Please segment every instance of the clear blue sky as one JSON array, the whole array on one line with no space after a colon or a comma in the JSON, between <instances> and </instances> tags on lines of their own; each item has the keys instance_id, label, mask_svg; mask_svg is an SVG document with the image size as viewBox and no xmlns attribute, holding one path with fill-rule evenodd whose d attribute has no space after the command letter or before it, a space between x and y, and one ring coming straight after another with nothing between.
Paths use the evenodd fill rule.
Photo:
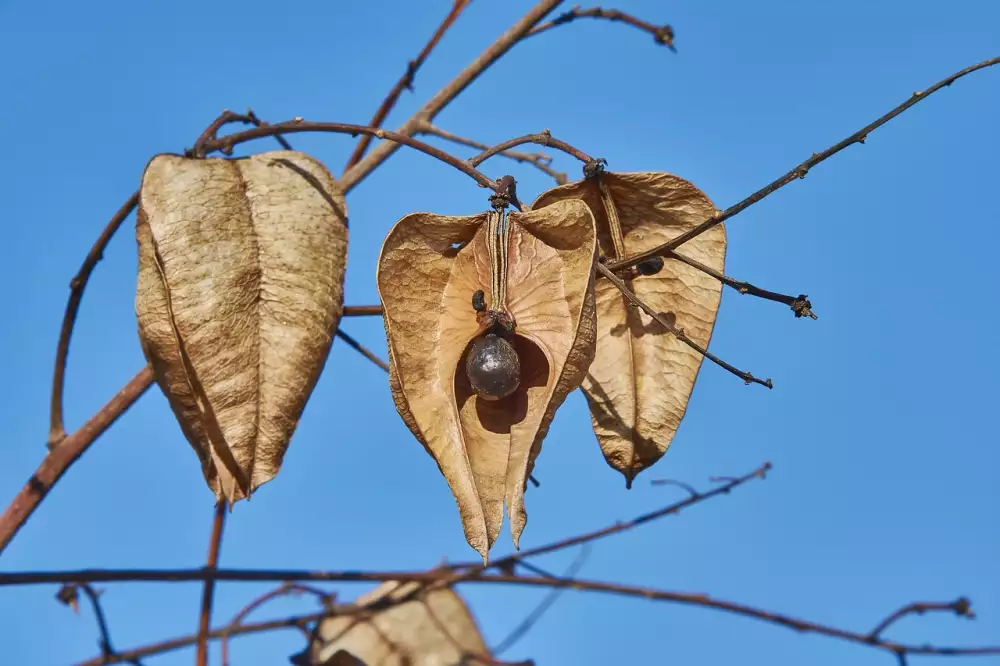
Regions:
<instances>
[{"instance_id":1,"label":"clear blue sky","mask_svg":"<svg viewBox=\"0 0 1000 666\"><path fill-rule=\"evenodd\" d=\"M664 475L702 485L709 475L738 475L769 459L776 467L767 481L596 546L580 576L706 593L863 631L904 602L971 596L980 618L912 617L890 632L898 640L958 645L1000 643L1000 439L996 434L998 223L1000 68L963 79L729 223L728 273L767 288L811 295L820 321L795 320L785 307L726 291L711 350L776 383L770 393L706 364L672 450L629 491L600 456L581 394L575 392L558 414L535 470L543 487L528 490L527 547L635 515L683 496L679 489L648 485ZM0 3L0 126L5 128L0 176L3 205L0 419L0 502L12 497L44 456L51 366L69 280L104 223L134 189L151 155L183 149L220 110L251 107L267 120L303 118L364 123L451 5L450 1L241 3L8 0ZM583 21L521 44L438 118L442 128L490 142L546 128L622 170L667 170L691 180L725 208L949 73L999 53L1000 4L987 0L961 2L621 1L620 7L677 29L676 56L628 26ZM335 569L416 569L470 557L447 485L394 411L384 374L338 341L278 476L232 514L221 553L223 566ZM78 462L0 559L2 570L96 567L196 567L204 563L213 499L161 393L154 389ZM533 657L539 665L619 663L887 665L890 655L704 610L572 592L506 658ZM132 218L110 246L87 291L72 347L67 390L67 422L77 427L143 365L134 316L136 252ZM375 258L385 233L400 216L415 210L470 215L483 207L483 192L461 175L421 155L401 152L348 197L351 226L347 303L376 303ZM5 664L61 665L96 654L96 629L89 612L78 618L53 601L54 585L0 590ZM116 646L122 649L195 630L200 586L120 584L103 595ZM531 5L476 0L444 41L386 125L394 128ZM503 639L544 592L481 587L463 588L490 643ZM302 646L295 631L237 640L232 664L279 663ZM325 135L292 139L338 172L353 145L349 138ZM527 202L549 185L539 173L500 160L487 163L490 176L513 173ZM224 621L264 586L233 583L220 588L215 618ZM380 321L346 320L344 330L385 355ZM166 666L192 663L190 649L149 662ZM574 553L539 560L540 566L562 571ZM303 600L274 605L274 615L313 608ZM346 599L366 588L348 584L339 588ZM578 164L561 158L557 167L577 174ZM494 552L510 548L506 528Z\"/></svg>"}]
</instances>

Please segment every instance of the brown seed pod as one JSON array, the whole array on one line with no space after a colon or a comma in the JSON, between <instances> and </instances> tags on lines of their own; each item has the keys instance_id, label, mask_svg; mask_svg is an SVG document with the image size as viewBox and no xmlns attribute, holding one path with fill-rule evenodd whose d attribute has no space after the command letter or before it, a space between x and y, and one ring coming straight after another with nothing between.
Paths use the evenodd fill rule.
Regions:
<instances>
[{"instance_id":1,"label":"brown seed pod","mask_svg":"<svg viewBox=\"0 0 1000 666\"><path fill-rule=\"evenodd\" d=\"M631 307L615 286L602 279L595 284L598 319L597 355L582 385L590 407L594 429L607 462L623 474L629 487L635 475L655 463L666 452L681 422L703 358L638 309ZM537 211L566 200L583 199L592 210L597 221L600 251L612 262L665 243L714 215L717 209L703 192L682 178L666 173L607 173L551 189L539 196L531 208ZM721 282L678 260L644 261L632 275L623 275L637 295L659 313L672 320L696 343L707 348L721 297ZM721 224L680 246L678 251L720 272L725 265L726 233Z\"/></svg>"},{"instance_id":2,"label":"brown seed pod","mask_svg":"<svg viewBox=\"0 0 1000 666\"><path fill-rule=\"evenodd\" d=\"M347 240L346 209L343 196L329 172L315 159L294 151L275 151L241 159L191 159L175 155L157 155L143 173L136 230L139 258L136 310L141 345L187 439L199 456L206 481L219 499L238 501L275 476L301 414L324 364L342 312Z\"/></svg>"},{"instance_id":3,"label":"brown seed pod","mask_svg":"<svg viewBox=\"0 0 1000 666\"><path fill-rule=\"evenodd\" d=\"M307 651L309 659L304 663L329 665L334 655L340 654L342 661L333 660L334 664L352 665L359 663L374 666L432 666L465 664L471 666L495 664L469 608L455 591L448 587L432 587L409 600L361 615L351 614L330 617L320 622L316 634ZM413 594L423 584L414 582L402 583L390 580L355 600L354 604L362 606L390 600L394 601Z\"/></svg>"},{"instance_id":4,"label":"brown seed pod","mask_svg":"<svg viewBox=\"0 0 1000 666\"><path fill-rule=\"evenodd\" d=\"M542 210L503 216L493 211L472 217L448 217L419 212L403 217L389 233L380 254L377 279L389 347L390 385L397 408L407 425L436 461L455 495L468 542L485 557L499 533L506 503L515 545L525 524L524 489L550 421L568 393L579 385L594 355L593 270L597 243L593 215L582 201L564 201ZM469 363L481 371L484 351L506 359L503 393L519 373L516 389L505 397L489 400L491 389L468 376ZM513 372L513 357L518 358L519 372Z\"/></svg>"}]
</instances>

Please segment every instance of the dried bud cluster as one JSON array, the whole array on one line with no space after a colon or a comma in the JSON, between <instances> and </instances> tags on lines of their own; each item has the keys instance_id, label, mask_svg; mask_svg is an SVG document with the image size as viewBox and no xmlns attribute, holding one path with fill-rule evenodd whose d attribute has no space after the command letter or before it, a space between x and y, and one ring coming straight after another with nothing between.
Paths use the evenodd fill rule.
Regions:
<instances>
[{"instance_id":1,"label":"dried bud cluster","mask_svg":"<svg viewBox=\"0 0 1000 666\"><path fill-rule=\"evenodd\" d=\"M473 217L448 217L419 212L404 217L390 230L379 257L377 283L383 305L390 360L390 384L396 405L405 422L437 462L455 495L468 542L485 557L500 531L505 503L515 545L526 523L523 492L551 420L568 393L579 386L595 354L594 271L597 245L594 218L585 203L569 200L538 211L506 214L494 210Z\"/></svg>"},{"instance_id":2,"label":"dried bud cluster","mask_svg":"<svg viewBox=\"0 0 1000 666\"><path fill-rule=\"evenodd\" d=\"M607 173L595 161L582 180L548 190L525 212L504 212L514 183L492 198L493 210L467 218L415 213L401 218L387 235L378 260L377 285L383 308L393 400L406 425L434 458L456 498L467 541L486 559L501 529L505 505L515 547L527 522L523 493L549 425L568 393L581 386L589 403L595 432L608 463L626 476L626 484L665 453L681 421L703 358L629 302L609 279L594 280L597 257L618 261L671 240L716 213L712 202L692 184L666 173ZM277 473L295 427L326 360L342 312L347 236L345 199L327 170L314 159L294 151L278 151L241 159L196 159L163 154L150 161L142 180L138 220L139 274L136 303L141 343L182 429L201 460L206 480L219 499L240 500ZM632 291L701 347L708 345L720 299L721 283L683 262L655 257L619 274ZM721 224L685 244L684 253L720 273L725 260L726 234Z\"/></svg>"}]
</instances>

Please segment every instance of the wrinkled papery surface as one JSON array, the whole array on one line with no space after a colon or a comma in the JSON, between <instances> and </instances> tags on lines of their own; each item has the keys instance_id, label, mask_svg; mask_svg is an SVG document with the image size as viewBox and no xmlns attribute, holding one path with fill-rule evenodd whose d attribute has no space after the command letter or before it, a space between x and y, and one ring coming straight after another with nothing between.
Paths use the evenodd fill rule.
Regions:
<instances>
[{"instance_id":1,"label":"wrinkled papery surface","mask_svg":"<svg viewBox=\"0 0 1000 666\"><path fill-rule=\"evenodd\" d=\"M598 279L595 285L598 330L597 353L582 386L590 407L594 429L607 463L624 474L628 486L636 474L655 463L666 452L683 418L703 357L675 337L638 308L632 308L610 281ZM608 173L602 176L618 212L627 253L632 255L665 243L714 215L717 209L706 195L687 181L667 173ZM707 349L720 301L722 285L718 280L674 259L664 258L664 268L656 275L638 277L629 285L640 298L681 329L696 343ZM568 199L583 199L597 219L600 250L612 262L615 258L607 214L596 182L584 180L554 188L540 195L531 209L538 210ZM727 237L721 224L678 247L677 251L718 271L724 270Z\"/></svg>"},{"instance_id":2,"label":"wrinkled papery surface","mask_svg":"<svg viewBox=\"0 0 1000 666\"><path fill-rule=\"evenodd\" d=\"M139 269L136 302L140 339L145 353L188 441L199 455L206 481L219 499L239 500L276 475L300 416L323 367L342 312L347 242L346 208L343 195L324 166L306 154L276 150L243 159L191 159L174 155L158 155L149 162L142 179L137 226Z\"/></svg>"},{"instance_id":3,"label":"wrinkled papery surface","mask_svg":"<svg viewBox=\"0 0 1000 666\"><path fill-rule=\"evenodd\" d=\"M515 345L521 360L521 383L514 395L495 403L477 397L471 389L464 368L464 355L471 340L481 332L471 302L473 292L482 288L490 299L491 269L485 236L487 214L469 217L450 217L418 212L404 217L391 229L381 251L377 279L389 346L390 384L396 406L407 425L437 462L456 498L468 543L485 557L500 531L505 501L515 546L526 522L523 492L550 421L568 393L579 385L594 355L595 332L593 282L596 236L593 216L585 203L567 200L540 211L509 215L508 307L517 324Z\"/></svg>"},{"instance_id":4,"label":"wrinkled papery surface","mask_svg":"<svg viewBox=\"0 0 1000 666\"><path fill-rule=\"evenodd\" d=\"M460 596L450 588L442 587L423 592L411 600L382 610L325 619L319 625L317 638L309 648L313 664L326 664L342 649L370 666L452 666L490 663L488 649L472 615ZM399 599L412 593L421 584L389 581L357 599L354 604L362 606L388 598ZM476 656L488 658L485 662L477 661Z\"/></svg>"}]
</instances>

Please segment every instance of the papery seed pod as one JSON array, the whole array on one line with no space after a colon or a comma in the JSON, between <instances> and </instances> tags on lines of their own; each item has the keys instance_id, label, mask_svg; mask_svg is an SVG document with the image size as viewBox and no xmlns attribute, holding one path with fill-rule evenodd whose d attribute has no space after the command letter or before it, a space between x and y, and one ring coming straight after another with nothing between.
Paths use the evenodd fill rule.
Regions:
<instances>
[{"instance_id":1,"label":"papery seed pod","mask_svg":"<svg viewBox=\"0 0 1000 666\"><path fill-rule=\"evenodd\" d=\"M192 159L175 155L157 155L143 173L136 230L139 256L136 308L141 345L184 433L201 460L205 480L219 499L240 500L276 475L301 414L324 365L342 312L348 226L344 198L330 173L316 159L294 151L275 151L238 159Z\"/></svg>"},{"instance_id":2,"label":"papery seed pod","mask_svg":"<svg viewBox=\"0 0 1000 666\"><path fill-rule=\"evenodd\" d=\"M389 347L390 383L395 404L407 425L436 461L455 495L468 542L485 557L500 531L505 501L515 545L526 523L523 492L550 421L568 393L579 386L594 355L595 330L593 284L597 241L593 215L581 201L564 201L542 210L504 216L494 211L471 217L449 217L417 212L401 219L388 234L380 254L377 279ZM517 386L506 398L490 400L477 392L468 374L469 358L486 349L498 355L517 357Z\"/></svg>"},{"instance_id":3,"label":"papery seed pod","mask_svg":"<svg viewBox=\"0 0 1000 666\"><path fill-rule=\"evenodd\" d=\"M615 286L600 278L595 285L598 333L597 354L582 386L590 407L594 429L607 462L625 476L627 487L638 473L655 463L666 452L681 422L703 358L637 308L631 307ZM552 189L539 196L531 210L541 210L567 200L585 200L597 220L600 252L612 262L663 244L716 214L716 208L705 194L685 180L666 173L605 173ZM637 295L659 313L674 321L694 342L707 349L721 297L722 283L690 266L670 258L643 262L632 275L623 275ZM727 236L721 224L679 246L678 251L720 272L724 269Z\"/></svg>"},{"instance_id":4,"label":"papery seed pod","mask_svg":"<svg viewBox=\"0 0 1000 666\"><path fill-rule=\"evenodd\" d=\"M470 666L495 664L469 608L453 589L446 587L431 588L402 603L395 603L363 615L350 614L330 617L321 621L303 662L312 666L329 665L333 656L340 654L340 659L332 662L346 665L360 663L376 666L449 666L463 664ZM356 599L354 604L360 606L398 600L414 594L420 587L421 583L389 581Z\"/></svg>"}]
</instances>

